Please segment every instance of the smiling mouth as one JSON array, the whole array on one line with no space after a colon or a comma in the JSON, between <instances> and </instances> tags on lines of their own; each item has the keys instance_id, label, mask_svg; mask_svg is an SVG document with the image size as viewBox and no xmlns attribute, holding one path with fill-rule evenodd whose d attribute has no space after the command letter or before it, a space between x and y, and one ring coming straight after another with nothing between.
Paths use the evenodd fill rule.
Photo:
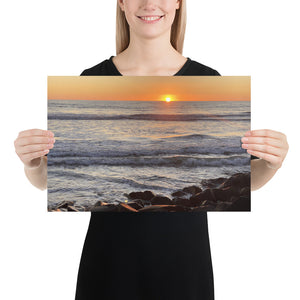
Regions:
<instances>
[{"instance_id":1,"label":"smiling mouth","mask_svg":"<svg viewBox=\"0 0 300 300\"><path fill-rule=\"evenodd\" d=\"M145 21L156 21L164 17L164 15L160 16L136 16L139 18Z\"/></svg>"}]
</instances>

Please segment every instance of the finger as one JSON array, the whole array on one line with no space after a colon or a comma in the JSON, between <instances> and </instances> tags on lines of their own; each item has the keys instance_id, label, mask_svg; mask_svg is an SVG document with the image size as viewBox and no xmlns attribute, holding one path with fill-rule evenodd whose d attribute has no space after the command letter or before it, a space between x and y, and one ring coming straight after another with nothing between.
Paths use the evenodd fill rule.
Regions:
<instances>
[{"instance_id":1,"label":"finger","mask_svg":"<svg viewBox=\"0 0 300 300\"><path fill-rule=\"evenodd\" d=\"M49 153L49 149L46 150L40 151L39 151L26 154L21 155L20 158L23 162L24 163L28 163L34 159L37 158L41 157Z\"/></svg>"},{"instance_id":2,"label":"finger","mask_svg":"<svg viewBox=\"0 0 300 300\"><path fill-rule=\"evenodd\" d=\"M267 154L271 154L280 157L282 153L282 150L279 148L264 144L242 144L242 148L254 151L262 152Z\"/></svg>"},{"instance_id":3,"label":"finger","mask_svg":"<svg viewBox=\"0 0 300 300\"><path fill-rule=\"evenodd\" d=\"M55 141L55 139L50 137L40 136L25 136L27 137L22 137L17 139L15 142L15 146L17 147L29 145L36 144L43 144L54 143Z\"/></svg>"},{"instance_id":4,"label":"finger","mask_svg":"<svg viewBox=\"0 0 300 300\"><path fill-rule=\"evenodd\" d=\"M268 129L262 129L260 130L252 130L245 133L245 136L263 137L268 137L276 139L283 139L287 137L282 133L277 131L276 131Z\"/></svg>"},{"instance_id":5,"label":"finger","mask_svg":"<svg viewBox=\"0 0 300 300\"><path fill-rule=\"evenodd\" d=\"M244 137L240 140L245 144L255 144L271 146L279 148L282 148L283 145L281 140L275 139L276 138L266 137L254 137L250 136L252 137Z\"/></svg>"},{"instance_id":6,"label":"finger","mask_svg":"<svg viewBox=\"0 0 300 300\"><path fill-rule=\"evenodd\" d=\"M258 151L251 150L247 150L248 153L252 155L260 158L268 162L275 167L280 167L282 163L282 161L280 157L270 154Z\"/></svg>"},{"instance_id":7,"label":"finger","mask_svg":"<svg viewBox=\"0 0 300 300\"><path fill-rule=\"evenodd\" d=\"M34 152L43 151L43 150L52 149L54 146L55 145L50 143L48 144L41 144L27 145L19 148L17 153L20 154L26 154Z\"/></svg>"},{"instance_id":8,"label":"finger","mask_svg":"<svg viewBox=\"0 0 300 300\"><path fill-rule=\"evenodd\" d=\"M38 136L54 137L54 133L48 130L35 129L31 129L29 130L21 131L18 136L18 137L22 138L20 137Z\"/></svg>"}]
</instances>

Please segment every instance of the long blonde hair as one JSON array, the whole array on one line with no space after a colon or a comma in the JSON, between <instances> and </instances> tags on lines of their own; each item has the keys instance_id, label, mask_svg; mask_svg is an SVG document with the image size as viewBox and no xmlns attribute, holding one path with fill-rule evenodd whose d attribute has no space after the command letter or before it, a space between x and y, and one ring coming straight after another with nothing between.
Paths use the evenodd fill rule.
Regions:
<instances>
[{"instance_id":1,"label":"long blonde hair","mask_svg":"<svg viewBox=\"0 0 300 300\"><path fill-rule=\"evenodd\" d=\"M172 26L171 31L171 35L170 40L172 45L178 52L182 54L185 33L186 23L186 0L180 0L180 7L176 10L176 14ZM130 36L129 25L126 19L125 14L121 9L117 2L116 23L116 53L118 54L125 50L129 46Z\"/></svg>"}]
</instances>

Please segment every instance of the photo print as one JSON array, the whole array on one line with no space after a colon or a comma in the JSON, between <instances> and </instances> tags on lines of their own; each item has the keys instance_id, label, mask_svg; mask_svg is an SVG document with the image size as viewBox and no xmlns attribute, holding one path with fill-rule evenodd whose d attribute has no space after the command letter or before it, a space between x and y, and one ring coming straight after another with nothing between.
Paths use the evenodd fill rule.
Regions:
<instances>
[{"instance_id":1,"label":"photo print","mask_svg":"<svg viewBox=\"0 0 300 300\"><path fill-rule=\"evenodd\" d=\"M250 156L241 146L241 139L245 132L250 130L250 76L48 76L48 127L55 135L56 143L47 156L48 170L48 212L122 212L131 213L154 212L240 211L250 211Z\"/></svg>"}]
</instances>

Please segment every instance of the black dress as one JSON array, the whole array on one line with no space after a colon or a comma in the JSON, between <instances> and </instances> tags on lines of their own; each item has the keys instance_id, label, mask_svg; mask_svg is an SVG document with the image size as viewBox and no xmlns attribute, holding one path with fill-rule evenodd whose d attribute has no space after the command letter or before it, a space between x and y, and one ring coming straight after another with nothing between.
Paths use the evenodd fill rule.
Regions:
<instances>
[{"instance_id":1,"label":"black dress","mask_svg":"<svg viewBox=\"0 0 300 300\"><path fill-rule=\"evenodd\" d=\"M214 300L214 287L207 218L207 212L145 212L136 214L123 212L91 212L90 222L83 248L78 274L75 300L98 300L102 299L119 300ZM204 75L208 76L220 75L217 71L188 58L186 62L174 76ZM91 68L83 71L81 75L86 76L90 75L99 76L121 76L111 58Z\"/></svg>"}]
</instances>

